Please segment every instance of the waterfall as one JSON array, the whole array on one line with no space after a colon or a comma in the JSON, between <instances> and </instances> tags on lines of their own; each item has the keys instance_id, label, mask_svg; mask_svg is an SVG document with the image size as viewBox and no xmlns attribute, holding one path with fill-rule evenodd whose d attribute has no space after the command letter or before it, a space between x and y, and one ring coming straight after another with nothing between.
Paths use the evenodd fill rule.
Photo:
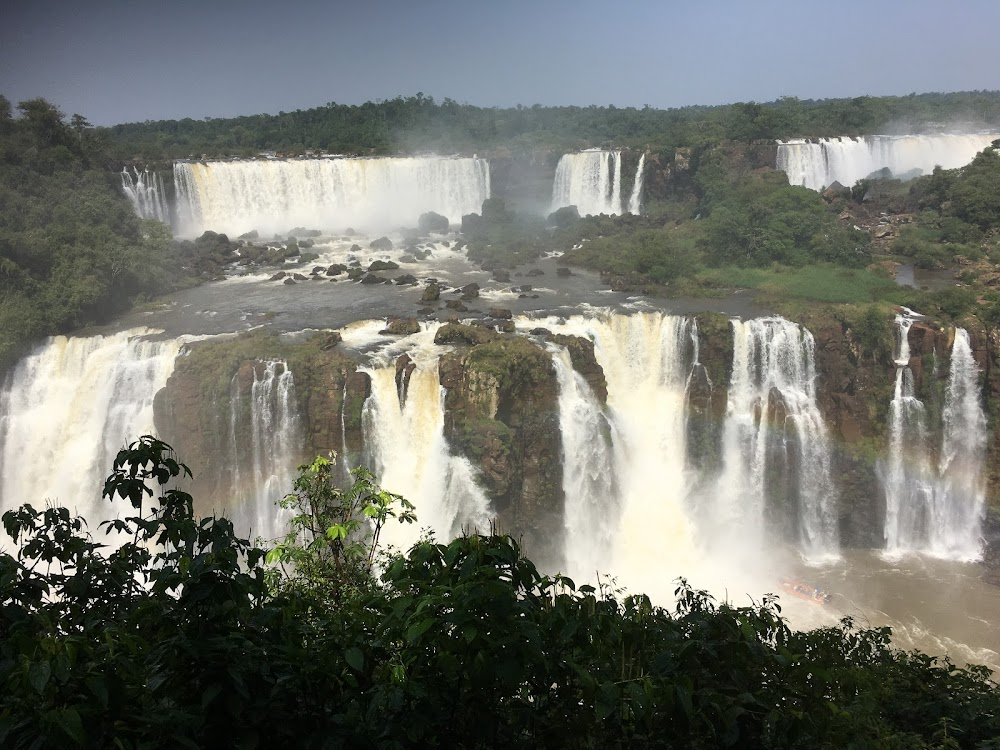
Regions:
<instances>
[{"instance_id":1,"label":"waterfall","mask_svg":"<svg viewBox=\"0 0 1000 750\"><path fill-rule=\"evenodd\" d=\"M641 200L644 177L644 168L645 152L640 157L637 167L631 195L628 206L628 212L635 215L640 215Z\"/></svg>"},{"instance_id":2,"label":"waterfall","mask_svg":"<svg viewBox=\"0 0 1000 750\"><path fill-rule=\"evenodd\" d=\"M909 366L910 352L908 335L914 319L900 314L895 321L897 336L897 351L894 357L896 369L894 393L889 412L889 449L887 459L878 467L885 494L886 510L884 533L886 552L891 555L918 549L926 535L927 511L933 493L928 472L926 417L924 404L915 397L912 371Z\"/></svg>"},{"instance_id":3,"label":"waterfall","mask_svg":"<svg viewBox=\"0 0 1000 750\"><path fill-rule=\"evenodd\" d=\"M830 447L824 423L816 402L815 383L814 339L808 331L782 318L764 318L745 321L732 319L734 353L723 439L723 468L717 488L717 520L762 543L766 524L774 517L792 522L801 552L807 559L816 560L836 556L839 548L836 507L837 496L830 470Z\"/></svg>"},{"instance_id":4,"label":"waterfall","mask_svg":"<svg viewBox=\"0 0 1000 750\"><path fill-rule=\"evenodd\" d=\"M465 529L486 532L490 526L491 514L489 501L476 482L474 469L467 459L452 455L444 435L444 389L439 382L437 351L426 350L409 352L416 364L403 395L397 387L395 365L390 362L375 363L362 369L371 377L371 394L362 409L362 430L372 469L384 489L401 494L415 505L419 528L432 530L439 541L446 542L457 536ZM412 525L389 523L385 529L385 539L403 550L418 540L419 530Z\"/></svg>"},{"instance_id":5,"label":"waterfall","mask_svg":"<svg viewBox=\"0 0 1000 750\"><path fill-rule=\"evenodd\" d=\"M967 164L997 138L997 134L937 134L894 136L877 135L854 138L850 137L822 138L815 141L797 140L778 143L776 168L787 173L790 185L802 185L813 190L820 190L836 181L847 187L877 171L888 168L896 178L915 172L930 173L936 165L946 169L958 168Z\"/></svg>"},{"instance_id":6,"label":"waterfall","mask_svg":"<svg viewBox=\"0 0 1000 750\"><path fill-rule=\"evenodd\" d=\"M249 399L243 395L239 372L234 376L231 386L231 409L230 432L233 481L233 496L227 510L240 533L271 540L286 532L284 520L286 513L275 504L292 490L296 466L301 453L302 436L295 395L293 374L284 361L269 361L254 364Z\"/></svg>"},{"instance_id":7,"label":"waterfall","mask_svg":"<svg viewBox=\"0 0 1000 750\"><path fill-rule=\"evenodd\" d=\"M565 499L565 556L570 576L585 580L590 579L596 571L608 571L617 530L615 459L609 422L602 406L584 377L574 369L566 347L552 345L551 350L559 391L560 432L562 437L563 487Z\"/></svg>"},{"instance_id":8,"label":"waterfall","mask_svg":"<svg viewBox=\"0 0 1000 750\"><path fill-rule=\"evenodd\" d=\"M570 205L576 205L581 215L622 214L621 193L621 151L594 150L562 155L557 165L553 187L551 211Z\"/></svg>"},{"instance_id":9,"label":"waterfall","mask_svg":"<svg viewBox=\"0 0 1000 750\"><path fill-rule=\"evenodd\" d=\"M129 199L137 216L143 219L153 219L170 224L170 214L165 196L162 178L159 174L148 170L139 171L135 166L130 172L127 166L121 173L123 191Z\"/></svg>"},{"instance_id":10,"label":"waterfall","mask_svg":"<svg viewBox=\"0 0 1000 750\"><path fill-rule=\"evenodd\" d=\"M987 426L979 394L979 370L974 360L967 331L956 328L942 415L939 459L934 461L928 432L926 406L915 396L912 371L909 366L910 352L907 335L914 320L906 316L897 316L898 352L895 358L896 384L890 408L888 457L880 466L879 474L886 500L885 551L889 556L920 552L947 559L974 560L981 554L980 535L985 503L983 464L985 458Z\"/></svg>"},{"instance_id":11,"label":"waterfall","mask_svg":"<svg viewBox=\"0 0 1000 750\"><path fill-rule=\"evenodd\" d=\"M980 398L978 377L980 373L974 359L967 331L957 327L951 357L951 364L944 405L942 445L938 469L940 479L931 509L929 549L932 554L955 559L977 559L981 553L980 535L985 506L985 492L983 470L987 438L987 423Z\"/></svg>"},{"instance_id":12,"label":"waterfall","mask_svg":"<svg viewBox=\"0 0 1000 750\"><path fill-rule=\"evenodd\" d=\"M567 509L575 523L567 539L567 557L572 563L592 565L604 555L597 549L609 527L615 536L604 574L611 569L636 590L666 592L674 576L686 570L696 558L694 531L687 503L690 478L686 465L686 391L695 356L696 327L690 319L659 313L640 313L632 315L607 314L596 317L575 316L566 320L546 319L543 325L552 330L593 340L596 358L605 373L608 390L608 416L612 453L610 473L593 481L564 468L564 482L567 490L582 485L585 491L599 491L604 482L612 493L603 499L603 518L590 517L590 504L584 497L567 494ZM568 434L566 428L596 434L601 421L586 402L586 391L578 387L576 396L561 388L559 407L581 412L560 415L565 454L588 439L584 433ZM602 446L590 445L588 450L603 454ZM579 573L588 577L595 572L592 567Z\"/></svg>"},{"instance_id":13,"label":"waterfall","mask_svg":"<svg viewBox=\"0 0 1000 750\"><path fill-rule=\"evenodd\" d=\"M423 212L435 211L457 224L465 214L481 211L482 202L490 196L489 161L478 158L432 157L280 159L174 163L174 173L178 210L182 232L187 235L199 235L206 229L236 235L252 230L283 233L296 226L323 229L340 229L350 226L379 230L415 225Z\"/></svg>"},{"instance_id":14,"label":"waterfall","mask_svg":"<svg viewBox=\"0 0 1000 750\"><path fill-rule=\"evenodd\" d=\"M49 499L87 518L90 530L101 540L97 524L122 512L125 506L100 499L104 479L109 473L118 450L141 435L154 433L152 400L173 371L181 340L149 340L154 331L134 329L111 335L69 338L60 336L49 339L14 367L4 393L0 421L0 510L8 510L29 502L38 509Z\"/></svg>"}]
</instances>

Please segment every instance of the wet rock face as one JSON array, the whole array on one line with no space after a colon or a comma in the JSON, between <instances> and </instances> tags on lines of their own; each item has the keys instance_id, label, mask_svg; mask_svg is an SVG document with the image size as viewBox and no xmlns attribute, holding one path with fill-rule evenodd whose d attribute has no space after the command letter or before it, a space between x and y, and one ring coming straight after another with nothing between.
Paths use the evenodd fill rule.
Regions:
<instances>
[{"instance_id":1,"label":"wet rock face","mask_svg":"<svg viewBox=\"0 0 1000 750\"><path fill-rule=\"evenodd\" d=\"M560 538L563 504L561 446L556 375L548 352L526 339L485 332L488 339L444 356L439 367L441 382L447 391L445 431L453 449L469 458L480 471L484 485L494 504L501 530L514 531L523 537L524 547L544 566L558 567L560 553L553 540Z\"/></svg>"},{"instance_id":2,"label":"wet rock face","mask_svg":"<svg viewBox=\"0 0 1000 750\"><path fill-rule=\"evenodd\" d=\"M233 455L233 430L250 435L249 408L233 415L232 404L237 401L245 406L251 402L255 370L261 369L263 360L285 360L294 377L295 399L303 443L296 461L300 462L334 451L340 453L347 445L350 460L357 464L362 454L361 407L370 390L368 375L356 372L357 363L338 347L340 336L335 332L316 335L304 343L290 345L267 333L256 333L222 341L208 341L192 345L190 354L177 360L175 370L154 401L154 418L157 434L176 449L179 456L191 466L194 477L190 490L199 504L198 511L207 513L224 507L231 498Z\"/></svg>"},{"instance_id":3,"label":"wet rock face","mask_svg":"<svg viewBox=\"0 0 1000 750\"><path fill-rule=\"evenodd\" d=\"M594 348L594 343L590 340L576 336L560 335L551 336L549 340L558 345L565 346L570 356L574 369L581 374L588 383L597 399L603 404L607 404L607 381L602 367L597 361Z\"/></svg>"}]
</instances>

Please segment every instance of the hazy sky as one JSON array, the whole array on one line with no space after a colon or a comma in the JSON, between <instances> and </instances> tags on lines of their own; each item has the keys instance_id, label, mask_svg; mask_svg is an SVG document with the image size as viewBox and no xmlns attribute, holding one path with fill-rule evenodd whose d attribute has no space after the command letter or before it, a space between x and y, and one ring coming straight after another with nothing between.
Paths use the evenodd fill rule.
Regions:
<instances>
[{"instance_id":1,"label":"hazy sky","mask_svg":"<svg viewBox=\"0 0 1000 750\"><path fill-rule=\"evenodd\" d=\"M480 105L587 104L664 107L772 99L784 95L812 98L1000 88L1000 0L797 0L701 0L646 2L522 2L518 0L364 0L352 3L329 0L266 2L251 0L6 0L0 14L0 92L13 101L41 95L69 113L80 112L96 124L164 118L222 116L307 108L330 102L353 103L419 92Z\"/></svg>"}]
</instances>

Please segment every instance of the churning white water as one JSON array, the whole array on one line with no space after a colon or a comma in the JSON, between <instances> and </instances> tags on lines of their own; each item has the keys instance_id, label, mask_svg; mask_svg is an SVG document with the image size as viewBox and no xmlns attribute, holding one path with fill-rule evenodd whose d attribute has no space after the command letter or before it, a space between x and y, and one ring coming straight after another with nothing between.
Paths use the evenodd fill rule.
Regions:
<instances>
[{"instance_id":1,"label":"churning white water","mask_svg":"<svg viewBox=\"0 0 1000 750\"><path fill-rule=\"evenodd\" d=\"M0 509L8 510L29 502L38 509L49 499L85 517L96 535L98 522L117 516L128 507L101 499L104 478L110 473L115 454L134 438L154 432L152 400L171 374L181 346L180 340L154 341L147 338L156 331L134 329L107 336L51 338L18 363L13 371L0 410Z\"/></svg>"},{"instance_id":2,"label":"churning white water","mask_svg":"<svg viewBox=\"0 0 1000 750\"><path fill-rule=\"evenodd\" d=\"M433 210L456 224L464 214L480 212L483 201L490 196L489 162L484 158L418 157L283 159L174 163L175 188L181 234L194 235L210 230L237 235L253 230L283 233L296 226L314 229L342 230L348 226L378 231L416 226L420 214Z\"/></svg>"},{"instance_id":3,"label":"churning white water","mask_svg":"<svg viewBox=\"0 0 1000 750\"><path fill-rule=\"evenodd\" d=\"M794 534L803 555L813 562L838 556L839 540L836 509L837 494L830 471L830 450L827 432L816 401L814 340L810 332L783 318L762 318L743 321L732 319L734 353L722 447L724 466L716 489L717 520L762 545L765 529L774 518L794 519Z\"/></svg>"},{"instance_id":4,"label":"churning white water","mask_svg":"<svg viewBox=\"0 0 1000 750\"><path fill-rule=\"evenodd\" d=\"M140 171L136 166L129 170L126 166L121 173L123 191L129 199L136 214L142 219L153 219L167 223L171 221L170 213L164 190L161 174L147 170Z\"/></svg>"},{"instance_id":5,"label":"churning white water","mask_svg":"<svg viewBox=\"0 0 1000 750\"><path fill-rule=\"evenodd\" d=\"M258 362L253 368L253 379L248 399L241 391L238 373L231 383L230 416L230 447L233 479L231 500L227 504L227 513L233 520L239 533L270 540L286 533L285 514L276 504L292 490L297 461L301 456L302 433L296 400L293 374L284 361Z\"/></svg>"},{"instance_id":6,"label":"churning white water","mask_svg":"<svg viewBox=\"0 0 1000 750\"><path fill-rule=\"evenodd\" d=\"M930 173L936 165L949 170L970 163L975 155L990 145L999 135L995 134L949 134L892 136L878 135L859 137L820 138L814 141L798 140L779 142L776 167L787 174L790 184L801 185L813 190L820 190L836 181L847 187L877 171L888 168L896 178L918 170L923 173Z\"/></svg>"},{"instance_id":7,"label":"churning white water","mask_svg":"<svg viewBox=\"0 0 1000 750\"><path fill-rule=\"evenodd\" d=\"M586 380L573 366L570 356L565 347L552 345L550 349L556 373L559 391L560 434L562 438L563 488L565 498L564 525L565 532L564 547L567 571L571 576L585 580L593 577L596 571L609 571L616 536L618 515L614 504L617 496L616 467L611 427L604 409Z\"/></svg>"},{"instance_id":8,"label":"churning white water","mask_svg":"<svg viewBox=\"0 0 1000 750\"><path fill-rule=\"evenodd\" d=\"M444 434L444 407L445 391L439 381L438 358L440 350L432 344L433 329L411 337L414 347L407 352L416 366L403 389L397 386L395 362L388 358L361 369L371 377L371 394L363 406L362 423L365 446L374 473L383 489L401 494L415 505L418 524L405 526L392 522L386 525L384 533L387 541L403 550L419 538L421 529L430 529L439 541L446 542L460 534L463 529L487 532L492 517L489 500L476 482L474 469L466 458L452 454Z\"/></svg>"},{"instance_id":9,"label":"churning white water","mask_svg":"<svg viewBox=\"0 0 1000 750\"><path fill-rule=\"evenodd\" d=\"M696 351L696 328L690 319L646 311L632 315L575 316L566 320L550 319L540 322L552 330L591 339L595 346L595 355L607 378L611 460L606 457L602 445L589 446L610 469L605 481L611 494L605 497L603 518L593 519L590 498L566 496L567 509L575 521L565 541L567 559L581 566L608 561L600 573L614 572L634 590L665 593L676 576L691 568L698 556L695 547L695 529L686 506L690 476L686 466L686 390ZM585 442L600 429L600 416L592 413L595 405L577 383L577 394L567 392L564 376L559 405L579 410L579 415L561 415L561 426L583 432L569 435L563 430L564 454ZM600 490L600 482L572 475L563 479L567 490L582 487L585 493ZM609 553L593 549L604 541L609 526L614 539ZM592 579L594 567L573 572ZM564 474L586 469L579 464L564 468Z\"/></svg>"}]
</instances>

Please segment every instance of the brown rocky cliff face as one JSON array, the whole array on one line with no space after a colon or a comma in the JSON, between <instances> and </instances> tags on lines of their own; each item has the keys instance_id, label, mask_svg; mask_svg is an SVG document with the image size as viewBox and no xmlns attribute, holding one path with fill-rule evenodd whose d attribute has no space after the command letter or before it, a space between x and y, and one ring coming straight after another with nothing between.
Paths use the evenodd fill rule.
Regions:
<instances>
[{"instance_id":1,"label":"brown rocky cliff face","mask_svg":"<svg viewBox=\"0 0 1000 750\"><path fill-rule=\"evenodd\" d=\"M196 344L188 356L179 358L173 373L154 401L154 417L157 434L175 448L179 457L191 466L195 479L189 488L203 512L223 506L232 494L234 463L248 461L248 456L235 456L232 437L234 396L239 395L240 412L235 415L235 429L244 435L250 432L250 408L254 372L265 359L286 360L293 375L303 442L299 460L304 461L334 451L340 452L345 442L354 465L360 460L362 444L360 410L369 391L368 375L356 372L357 363L340 350L308 343L294 346L283 345L274 338L258 337ZM344 419L347 429L346 441L341 429L341 414L346 382L347 404Z\"/></svg>"},{"instance_id":2,"label":"brown rocky cliff face","mask_svg":"<svg viewBox=\"0 0 1000 750\"><path fill-rule=\"evenodd\" d=\"M558 568L562 562L557 540L561 539L563 511L561 436L559 426L557 378L548 353L525 338L508 336L443 355L439 365L440 381L446 389L445 433L453 450L468 457L481 472L481 478L494 505L501 531L513 531L522 537L525 550L543 568Z\"/></svg>"}]
</instances>

